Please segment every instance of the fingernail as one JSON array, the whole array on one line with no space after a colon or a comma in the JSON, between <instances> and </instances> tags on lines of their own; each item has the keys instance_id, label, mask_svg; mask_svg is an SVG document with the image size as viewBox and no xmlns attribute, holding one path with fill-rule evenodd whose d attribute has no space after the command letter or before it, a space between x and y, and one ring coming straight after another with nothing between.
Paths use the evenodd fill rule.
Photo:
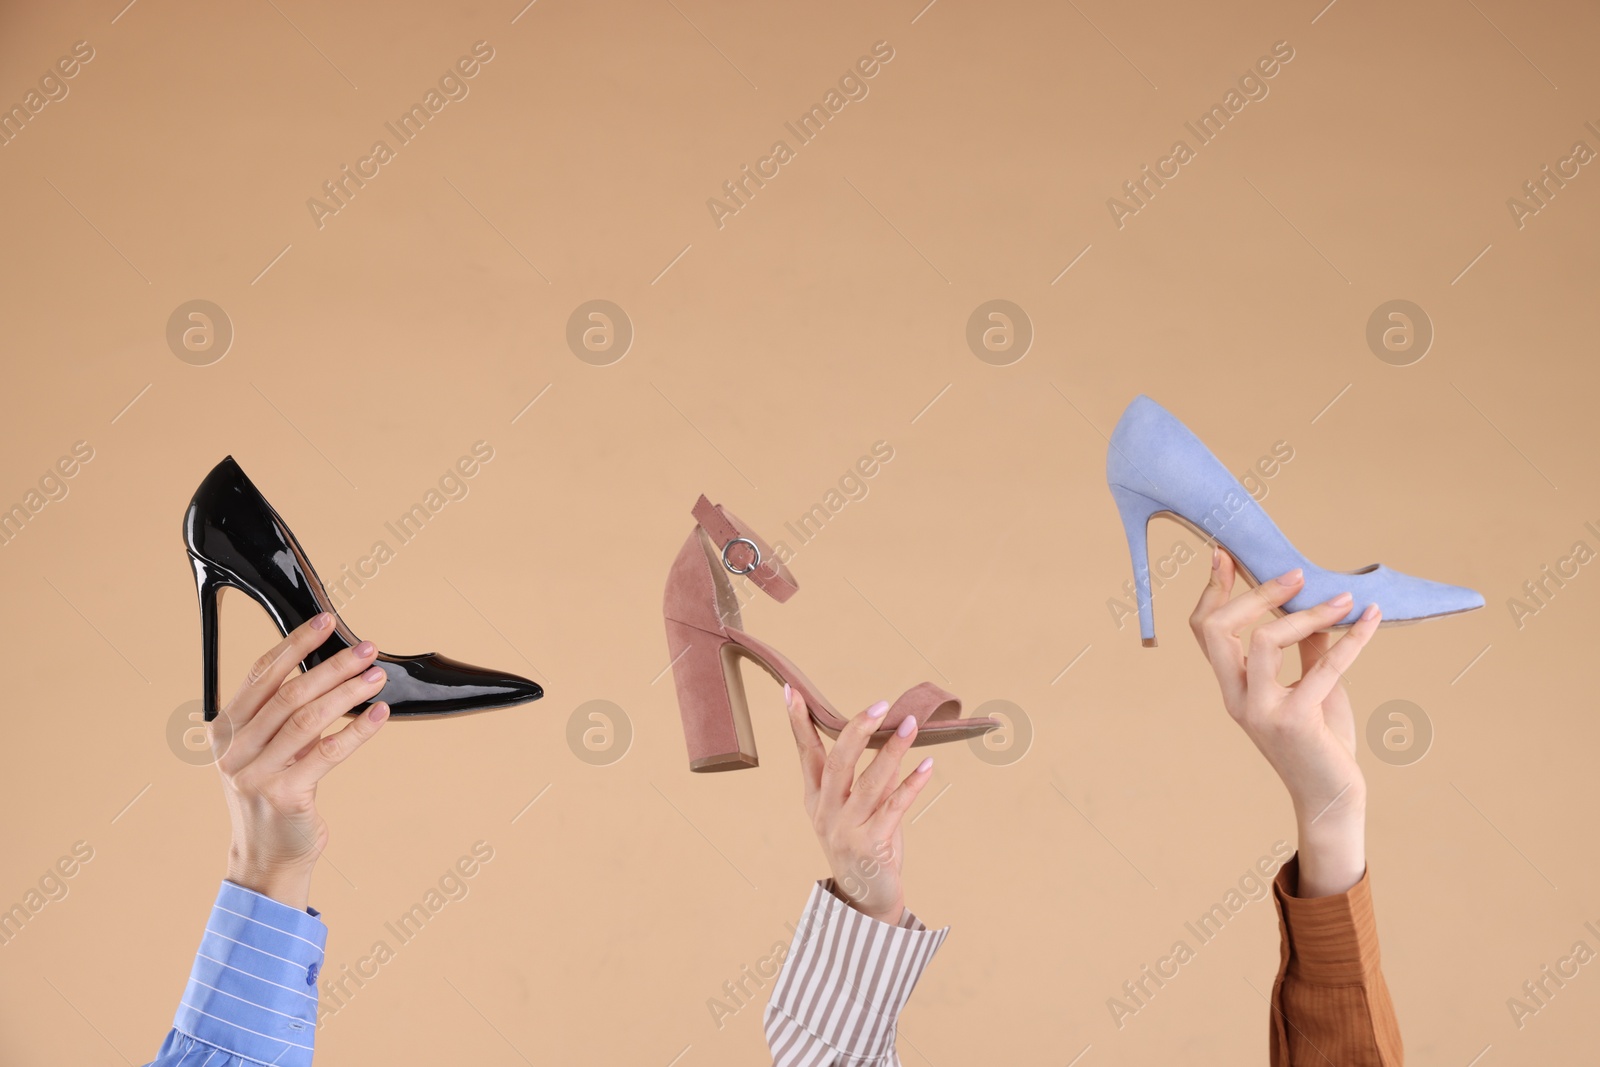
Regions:
<instances>
[{"instance_id":1,"label":"fingernail","mask_svg":"<svg viewBox=\"0 0 1600 1067\"><path fill-rule=\"evenodd\" d=\"M1344 592L1330 599L1329 606L1343 606L1349 604L1352 600L1352 594L1348 592Z\"/></svg>"},{"instance_id":2,"label":"fingernail","mask_svg":"<svg viewBox=\"0 0 1600 1067\"><path fill-rule=\"evenodd\" d=\"M925 773L930 770L935 760L931 756L926 758L920 763L916 769L916 773Z\"/></svg>"},{"instance_id":3,"label":"fingernail","mask_svg":"<svg viewBox=\"0 0 1600 1067\"><path fill-rule=\"evenodd\" d=\"M332 614L324 612L319 614L312 619L310 624L312 629L320 631L328 628L332 621Z\"/></svg>"},{"instance_id":4,"label":"fingernail","mask_svg":"<svg viewBox=\"0 0 1600 1067\"><path fill-rule=\"evenodd\" d=\"M916 728L916 721L914 716L907 716L900 724L897 730L898 736L902 738L908 737L913 733Z\"/></svg>"},{"instance_id":5,"label":"fingernail","mask_svg":"<svg viewBox=\"0 0 1600 1067\"><path fill-rule=\"evenodd\" d=\"M789 683L785 683L784 688L784 699L786 707L792 706L792 690Z\"/></svg>"},{"instance_id":6,"label":"fingernail","mask_svg":"<svg viewBox=\"0 0 1600 1067\"><path fill-rule=\"evenodd\" d=\"M1377 618L1380 612L1379 606L1374 603L1368 605L1362 614L1361 619L1367 621Z\"/></svg>"},{"instance_id":7,"label":"fingernail","mask_svg":"<svg viewBox=\"0 0 1600 1067\"><path fill-rule=\"evenodd\" d=\"M361 679L365 682L370 683L376 683L386 678L386 673L381 667L373 666L361 675Z\"/></svg>"},{"instance_id":8,"label":"fingernail","mask_svg":"<svg viewBox=\"0 0 1600 1067\"><path fill-rule=\"evenodd\" d=\"M1220 547L1214 545L1211 560L1211 567L1214 571L1219 568L1221 555Z\"/></svg>"},{"instance_id":9,"label":"fingernail","mask_svg":"<svg viewBox=\"0 0 1600 1067\"><path fill-rule=\"evenodd\" d=\"M1301 568L1296 568L1281 576L1278 580L1283 586L1292 586L1298 584L1302 580L1303 572Z\"/></svg>"},{"instance_id":10,"label":"fingernail","mask_svg":"<svg viewBox=\"0 0 1600 1067\"><path fill-rule=\"evenodd\" d=\"M883 717L889 709L889 704L885 701L878 701L869 707L866 712L867 716L872 719L878 719Z\"/></svg>"},{"instance_id":11,"label":"fingernail","mask_svg":"<svg viewBox=\"0 0 1600 1067\"><path fill-rule=\"evenodd\" d=\"M376 652L375 645L369 641L364 641L357 645L354 651L355 655L360 658L364 658L372 656Z\"/></svg>"},{"instance_id":12,"label":"fingernail","mask_svg":"<svg viewBox=\"0 0 1600 1067\"><path fill-rule=\"evenodd\" d=\"M375 723L380 723L388 718L390 709L386 703L379 702L370 706L368 713L371 720Z\"/></svg>"}]
</instances>

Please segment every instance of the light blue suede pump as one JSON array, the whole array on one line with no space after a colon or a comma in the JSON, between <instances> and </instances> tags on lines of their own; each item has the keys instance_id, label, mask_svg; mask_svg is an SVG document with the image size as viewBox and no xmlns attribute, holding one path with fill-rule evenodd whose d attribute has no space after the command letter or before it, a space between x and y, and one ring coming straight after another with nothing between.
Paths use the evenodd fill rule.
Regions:
<instances>
[{"instance_id":1,"label":"light blue suede pump","mask_svg":"<svg viewBox=\"0 0 1600 1067\"><path fill-rule=\"evenodd\" d=\"M1485 605L1477 591L1410 576L1376 563L1353 572L1331 572L1311 562L1292 545L1250 493L1185 425L1150 398L1140 394L1125 410L1110 438L1107 456L1107 480L1125 529L1133 565L1142 644L1156 646L1147 545L1147 523L1156 514L1180 520L1207 541L1217 542L1237 560L1246 579L1254 585L1296 568L1304 570L1304 587L1281 609L1287 613L1306 609L1348 590L1354 599L1350 611L1337 626L1353 625L1369 604L1376 603L1383 613L1384 626L1470 611Z\"/></svg>"}]
</instances>

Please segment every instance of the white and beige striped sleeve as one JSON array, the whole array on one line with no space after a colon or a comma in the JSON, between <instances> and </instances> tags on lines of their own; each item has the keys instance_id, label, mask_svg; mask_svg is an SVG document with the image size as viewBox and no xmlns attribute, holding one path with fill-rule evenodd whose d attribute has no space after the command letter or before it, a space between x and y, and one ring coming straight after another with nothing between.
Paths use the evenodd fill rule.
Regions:
<instances>
[{"instance_id":1,"label":"white and beige striped sleeve","mask_svg":"<svg viewBox=\"0 0 1600 1067\"><path fill-rule=\"evenodd\" d=\"M765 1012L765 1030L775 1067L900 1067L894 1044L898 1017L922 973L947 936L949 927L929 931L908 909L897 925L886 924L854 910L836 894L832 879L819 882L812 891Z\"/></svg>"}]
</instances>

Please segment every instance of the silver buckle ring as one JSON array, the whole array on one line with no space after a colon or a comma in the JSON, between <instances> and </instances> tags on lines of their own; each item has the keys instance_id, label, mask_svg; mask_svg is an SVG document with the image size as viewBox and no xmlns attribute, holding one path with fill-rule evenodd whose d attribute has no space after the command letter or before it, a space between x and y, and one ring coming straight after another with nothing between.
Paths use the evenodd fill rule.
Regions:
<instances>
[{"instance_id":1,"label":"silver buckle ring","mask_svg":"<svg viewBox=\"0 0 1600 1067\"><path fill-rule=\"evenodd\" d=\"M726 569L733 574L740 575L749 574L760 566L762 561L760 549L752 540L742 537L735 537L724 545L721 552L722 561ZM743 569L738 569L731 564L728 557L729 550L734 544L742 544L748 545L754 556L753 562L747 567Z\"/></svg>"}]
</instances>

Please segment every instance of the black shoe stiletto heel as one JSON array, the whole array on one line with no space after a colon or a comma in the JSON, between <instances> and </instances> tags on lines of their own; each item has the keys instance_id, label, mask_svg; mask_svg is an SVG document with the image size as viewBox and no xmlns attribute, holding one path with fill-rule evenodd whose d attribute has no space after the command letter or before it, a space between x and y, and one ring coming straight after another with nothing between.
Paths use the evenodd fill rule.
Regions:
<instances>
[{"instance_id":1,"label":"black shoe stiletto heel","mask_svg":"<svg viewBox=\"0 0 1600 1067\"><path fill-rule=\"evenodd\" d=\"M211 721L220 705L218 674L219 646L219 612L221 592L224 583L215 577L215 572L205 563L191 554L190 562L193 569L198 590L201 615L203 673L203 706L206 720Z\"/></svg>"},{"instance_id":2,"label":"black shoe stiletto heel","mask_svg":"<svg viewBox=\"0 0 1600 1067\"><path fill-rule=\"evenodd\" d=\"M183 535L195 576L201 611L204 718L212 721L220 709L218 678L219 602L223 588L238 588L261 605L284 635L323 611L333 614L335 623L327 640L301 663L305 671L359 641L336 612L320 579L290 529L229 455L208 474L194 494L185 515ZM434 654L400 656L379 652L375 662L389 677L376 698L388 704L393 716L416 718L471 713L522 704L543 696L539 684L516 675L477 667Z\"/></svg>"}]
</instances>

